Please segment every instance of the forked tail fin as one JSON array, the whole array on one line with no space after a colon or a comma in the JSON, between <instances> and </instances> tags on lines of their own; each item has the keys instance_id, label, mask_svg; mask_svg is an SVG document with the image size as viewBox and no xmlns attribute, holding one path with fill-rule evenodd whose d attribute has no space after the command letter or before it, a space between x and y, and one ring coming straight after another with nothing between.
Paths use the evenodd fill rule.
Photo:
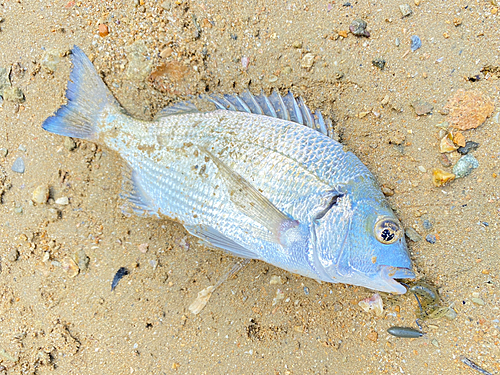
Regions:
<instances>
[{"instance_id":1,"label":"forked tail fin","mask_svg":"<svg viewBox=\"0 0 500 375\"><path fill-rule=\"evenodd\" d=\"M83 139L96 139L99 131L97 126L99 117L102 111L109 106L121 107L115 99L98 74L92 63L85 54L79 47L73 46L71 61L72 59L73 67L69 79L66 92L67 104L61 106L53 116L46 119L42 125L43 129L56 134Z\"/></svg>"}]
</instances>

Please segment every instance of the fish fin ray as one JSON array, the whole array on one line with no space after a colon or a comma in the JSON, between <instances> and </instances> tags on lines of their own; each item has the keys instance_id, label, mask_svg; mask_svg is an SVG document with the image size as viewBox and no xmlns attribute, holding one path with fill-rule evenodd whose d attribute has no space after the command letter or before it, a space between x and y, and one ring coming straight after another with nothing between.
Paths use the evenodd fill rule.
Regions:
<instances>
[{"instance_id":1,"label":"fish fin ray","mask_svg":"<svg viewBox=\"0 0 500 375\"><path fill-rule=\"evenodd\" d=\"M190 113L194 113L199 112L198 108L190 101L183 101L174 104L170 106L164 108L158 112L154 118L156 120L173 115L178 115Z\"/></svg>"},{"instance_id":2,"label":"fish fin ray","mask_svg":"<svg viewBox=\"0 0 500 375\"><path fill-rule=\"evenodd\" d=\"M288 217L277 208L262 194L241 176L232 170L219 159L204 147L199 147L200 150L207 154L217 167L221 177L225 183L229 193L230 199L237 208L244 214L267 229L273 234L275 242L279 242L280 234L283 228L291 225L296 221Z\"/></svg>"},{"instance_id":3,"label":"fish fin ray","mask_svg":"<svg viewBox=\"0 0 500 375\"><path fill-rule=\"evenodd\" d=\"M302 115L302 113L292 93L289 91L287 95L283 97L283 101L288 110L290 116L290 120L297 123L304 125L304 119Z\"/></svg>"},{"instance_id":4,"label":"fish fin ray","mask_svg":"<svg viewBox=\"0 0 500 375\"><path fill-rule=\"evenodd\" d=\"M214 247L222 249L231 254L238 257L252 259L258 259L259 257L253 252L240 245L231 239L223 235L218 231L211 226L195 225L184 225L185 229L191 234L201 239L206 242L210 245Z\"/></svg>"},{"instance_id":5,"label":"fish fin ray","mask_svg":"<svg viewBox=\"0 0 500 375\"><path fill-rule=\"evenodd\" d=\"M278 91L273 91L273 92L268 98L273 107L276 112L277 117L284 120L290 121L290 116L288 110L283 101L283 99L281 95L280 95Z\"/></svg>"},{"instance_id":6,"label":"fish fin ray","mask_svg":"<svg viewBox=\"0 0 500 375\"><path fill-rule=\"evenodd\" d=\"M92 140L97 138L99 130L97 125L99 117L103 110L109 106L113 106L119 108L124 111L100 77L92 63L85 54L79 47L74 46L72 50L71 59L73 65L68 82L66 93L67 103L59 108L53 116L47 118L42 125L43 129L52 133L76 138Z\"/></svg>"},{"instance_id":7,"label":"fish fin ray","mask_svg":"<svg viewBox=\"0 0 500 375\"><path fill-rule=\"evenodd\" d=\"M125 201L121 208L122 213L129 217L131 213L140 216L154 215L159 217L157 208L154 202L144 190L141 185L140 177L137 171L128 164L124 164L122 168L122 190L119 197L125 200Z\"/></svg>"}]
</instances>

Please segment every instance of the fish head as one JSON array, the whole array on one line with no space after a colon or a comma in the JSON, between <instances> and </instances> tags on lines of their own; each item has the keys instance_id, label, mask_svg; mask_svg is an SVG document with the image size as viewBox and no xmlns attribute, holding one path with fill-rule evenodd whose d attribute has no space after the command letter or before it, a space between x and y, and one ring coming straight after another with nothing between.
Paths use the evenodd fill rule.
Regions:
<instances>
[{"instance_id":1,"label":"fish head","mask_svg":"<svg viewBox=\"0 0 500 375\"><path fill-rule=\"evenodd\" d=\"M317 253L316 270L325 279L329 277L331 282L338 282L366 287L370 289L398 294L405 294L406 288L394 279L414 278L411 261L405 240L403 227L383 197L379 199L368 199L348 203L342 213L332 210L322 219L329 220L336 225L323 225L323 230L316 231ZM336 233L336 228L341 230Z\"/></svg>"}]
</instances>

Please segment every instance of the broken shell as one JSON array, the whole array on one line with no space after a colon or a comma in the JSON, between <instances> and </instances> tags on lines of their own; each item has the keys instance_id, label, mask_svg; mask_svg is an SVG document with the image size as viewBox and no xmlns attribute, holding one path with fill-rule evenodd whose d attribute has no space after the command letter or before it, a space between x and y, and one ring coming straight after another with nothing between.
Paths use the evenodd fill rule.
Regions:
<instances>
[{"instance_id":1,"label":"broken shell","mask_svg":"<svg viewBox=\"0 0 500 375\"><path fill-rule=\"evenodd\" d=\"M49 197L49 187L46 185L40 185L33 191L32 196L32 201L37 204L45 204L47 201Z\"/></svg>"},{"instance_id":2,"label":"broken shell","mask_svg":"<svg viewBox=\"0 0 500 375\"><path fill-rule=\"evenodd\" d=\"M208 287L199 292L194 302L189 306L189 310L195 315L199 313L205 307L209 300L215 288L214 286L208 286Z\"/></svg>"},{"instance_id":3,"label":"broken shell","mask_svg":"<svg viewBox=\"0 0 500 375\"><path fill-rule=\"evenodd\" d=\"M68 276L72 278L78 275L79 271L79 267L73 259L69 257L66 257L62 260L61 265L64 272L68 273Z\"/></svg>"},{"instance_id":4,"label":"broken shell","mask_svg":"<svg viewBox=\"0 0 500 375\"><path fill-rule=\"evenodd\" d=\"M465 138L462 133L458 132L456 132L453 136L453 142L456 146L457 145L461 147L464 147L466 143Z\"/></svg>"},{"instance_id":5,"label":"broken shell","mask_svg":"<svg viewBox=\"0 0 500 375\"><path fill-rule=\"evenodd\" d=\"M433 170L432 176L432 180L433 184L437 187L444 186L445 184L454 180L456 176L452 173L449 173L440 169L437 168Z\"/></svg>"},{"instance_id":6,"label":"broken shell","mask_svg":"<svg viewBox=\"0 0 500 375\"><path fill-rule=\"evenodd\" d=\"M446 153L454 151L458 148L453 142L453 135L449 132L446 136L441 139L440 144L440 152L442 153Z\"/></svg>"},{"instance_id":7,"label":"broken shell","mask_svg":"<svg viewBox=\"0 0 500 375\"><path fill-rule=\"evenodd\" d=\"M375 313L376 316L381 316L383 313L383 301L379 294L374 294L373 296L365 299L359 302L358 304L365 312L369 312L369 310L373 309Z\"/></svg>"}]
</instances>

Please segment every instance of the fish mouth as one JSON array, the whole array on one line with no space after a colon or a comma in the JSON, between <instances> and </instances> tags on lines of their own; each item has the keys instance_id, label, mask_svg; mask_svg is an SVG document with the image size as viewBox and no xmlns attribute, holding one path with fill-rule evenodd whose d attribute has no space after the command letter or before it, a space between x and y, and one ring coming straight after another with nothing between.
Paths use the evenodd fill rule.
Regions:
<instances>
[{"instance_id":1,"label":"fish mouth","mask_svg":"<svg viewBox=\"0 0 500 375\"><path fill-rule=\"evenodd\" d=\"M402 285L394 279L414 279L415 275L413 271L408 268L402 267L397 267L382 265L381 264L379 274L381 279L384 285L383 287L384 291L398 294L402 294L406 293L407 289Z\"/></svg>"}]
</instances>

